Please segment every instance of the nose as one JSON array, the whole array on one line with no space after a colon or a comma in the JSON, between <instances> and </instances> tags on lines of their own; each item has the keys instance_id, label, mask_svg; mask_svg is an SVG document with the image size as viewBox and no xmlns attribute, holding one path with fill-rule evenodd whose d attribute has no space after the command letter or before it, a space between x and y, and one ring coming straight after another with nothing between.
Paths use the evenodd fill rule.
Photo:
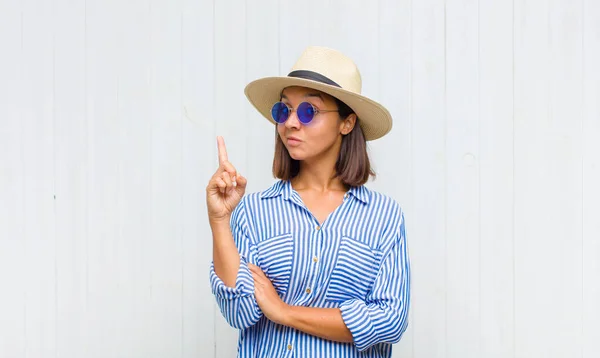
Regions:
<instances>
[{"instance_id":1,"label":"nose","mask_svg":"<svg viewBox=\"0 0 600 358\"><path fill-rule=\"evenodd\" d=\"M296 111L292 111L289 116L287 120L284 124L286 128L291 129L299 129L301 123L298 118Z\"/></svg>"}]
</instances>

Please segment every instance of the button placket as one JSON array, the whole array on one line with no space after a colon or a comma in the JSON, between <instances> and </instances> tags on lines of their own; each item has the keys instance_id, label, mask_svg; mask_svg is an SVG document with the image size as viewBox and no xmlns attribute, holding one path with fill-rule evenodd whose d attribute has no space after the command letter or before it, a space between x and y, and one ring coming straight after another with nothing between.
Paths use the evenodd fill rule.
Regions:
<instances>
[{"instance_id":1,"label":"button placket","mask_svg":"<svg viewBox=\"0 0 600 358\"><path fill-rule=\"evenodd\" d=\"M311 244L311 250L312 256L308 262L309 266L309 277L308 286L304 289L305 295L310 295L314 293L313 287L315 286L315 281L318 275L317 274L319 266L319 248L320 248L323 235L322 227L317 226L313 236L313 240Z\"/></svg>"}]
</instances>

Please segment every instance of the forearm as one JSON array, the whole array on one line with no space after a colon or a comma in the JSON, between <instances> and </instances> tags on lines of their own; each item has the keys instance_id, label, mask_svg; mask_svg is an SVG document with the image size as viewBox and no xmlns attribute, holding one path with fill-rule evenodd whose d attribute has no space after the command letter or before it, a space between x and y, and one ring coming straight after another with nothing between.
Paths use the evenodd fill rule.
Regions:
<instances>
[{"instance_id":1,"label":"forearm","mask_svg":"<svg viewBox=\"0 0 600 358\"><path fill-rule=\"evenodd\" d=\"M240 261L239 253L236 247L231 230L229 222L225 220L219 221L212 221L211 219L210 224L213 236L213 255L214 271L227 287L235 287L237 274L239 269Z\"/></svg>"},{"instance_id":2,"label":"forearm","mask_svg":"<svg viewBox=\"0 0 600 358\"><path fill-rule=\"evenodd\" d=\"M298 306L289 306L286 313L283 318L281 324L297 329L311 335L330 340L340 342L353 342L353 337L343 321L341 313L338 308L318 308Z\"/></svg>"}]
</instances>

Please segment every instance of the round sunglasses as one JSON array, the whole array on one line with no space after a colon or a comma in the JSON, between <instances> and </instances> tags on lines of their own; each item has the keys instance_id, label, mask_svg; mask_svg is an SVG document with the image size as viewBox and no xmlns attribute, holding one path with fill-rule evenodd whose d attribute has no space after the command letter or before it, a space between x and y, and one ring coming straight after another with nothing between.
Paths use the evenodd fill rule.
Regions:
<instances>
[{"instance_id":1,"label":"round sunglasses","mask_svg":"<svg viewBox=\"0 0 600 358\"><path fill-rule=\"evenodd\" d=\"M297 116L300 122L304 124L309 124L318 113L336 112L339 110L318 110L315 106L308 102L303 102L299 104L296 110ZM280 101L274 104L271 110L271 115L275 122L281 124L285 123L294 109L286 103Z\"/></svg>"}]
</instances>

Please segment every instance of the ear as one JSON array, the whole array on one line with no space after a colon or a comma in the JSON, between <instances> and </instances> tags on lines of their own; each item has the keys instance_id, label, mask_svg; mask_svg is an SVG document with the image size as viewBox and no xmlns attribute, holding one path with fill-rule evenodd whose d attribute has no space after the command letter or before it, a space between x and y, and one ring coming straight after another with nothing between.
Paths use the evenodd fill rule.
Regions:
<instances>
[{"instance_id":1,"label":"ear","mask_svg":"<svg viewBox=\"0 0 600 358\"><path fill-rule=\"evenodd\" d=\"M351 113L346 119L342 120L341 124L340 125L340 132L342 135L346 135L350 133L353 129L356 123L356 121L357 117L355 113Z\"/></svg>"}]
</instances>

